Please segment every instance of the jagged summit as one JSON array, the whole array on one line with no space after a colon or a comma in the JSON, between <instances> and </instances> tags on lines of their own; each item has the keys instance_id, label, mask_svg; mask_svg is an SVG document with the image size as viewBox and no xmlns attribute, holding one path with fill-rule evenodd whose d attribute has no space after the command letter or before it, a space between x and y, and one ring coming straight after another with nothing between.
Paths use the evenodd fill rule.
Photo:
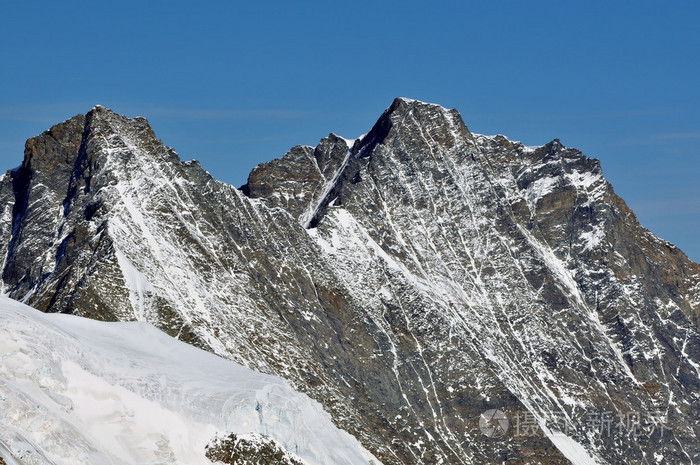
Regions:
<instances>
[{"instance_id":1,"label":"jagged summit","mask_svg":"<svg viewBox=\"0 0 700 465\"><path fill-rule=\"evenodd\" d=\"M443 110L444 111L450 111L445 107L439 104L435 103L427 102L416 99L405 97L399 96L394 99L390 108L397 104L418 105L435 107Z\"/></svg>"},{"instance_id":2,"label":"jagged summit","mask_svg":"<svg viewBox=\"0 0 700 465\"><path fill-rule=\"evenodd\" d=\"M96 105L84 115L80 114L52 127L40 135L28 140L25 146L25 155L22 168L33 173L41 171L56 183L65 183L65 177L80 167L75 165L84 159L88 151L101 156L108 156L119 148L126 148L130 145L145 143L154 148L158 141L147 120L143 117L129 118L118 114L100 105ZM102 152L100 148L107 149Z\"/></svg>"},{"instance_id":3,"label":"jagged summit","mask_svg":"<svg viewBox=\"0 0 700 465\"><path fill-rule=\"evenodd\" d=\"M315 147L296 146L282 157L254 168L241 191L213 179L195 163L181 163L175 153L157 140L145 119L129 119L101 109L72 119L29 141L23 168L9 173L0 181L0 247L5 257L2 278L4 292L43 311L76 313L102 320L146 320L180 339L263 372L279 375L323 404L338 425L355 435L384 465L502 463L687 463L700 455L700 373L700 269L679 250L645 230L606 180L598 162L556 141L534 148L503 138L472 134L454 109L397 98L358 143L330 134ZM664 428L605 436L589 431L588 417L601 412L664 412ZM512 419L528 415L537 434L487 438L478 428L481 413L498 408Z\"/></svg>"},{"instance_id":4,"label":"jagged summit","mask_svg":"<svg viewBox=\"0 0 700 465\"><path fill-rule=\"evenodd\" d=\"M431 137L438 137L438 142L448 142L449 136L456 137L467 137L469 132L457 110L449 110L439 105L399 97L394 100L363 140L363 146L379 143L391 135L393 129L398 130L403 129L415 132L423 129L427 131L437 131L437 133L430 133Z\"/></svg>"},{"instance_id":5,"label":"jagged summit","mask_svg":"<svg viewBox=\"0 0 700 465\"><path fill-rule=\"evenodd\" d=\"M343 187L360 181L360 172L368 157L379 145L389 146L393 144L424 140L426 133L431 140L449 148L465 142L472 137L457 110L448 110L441 106L399 97L384 112L368 133L356 141L347 140L332 133L326 138L322 139L317 147L299 146L294 148L283 157L260 165L251 172L247 184L241 187L244 193L253 198L265 197L278 205L282 205L306 227L315 227L328 205L337 199ZM407 147L408 151L417 155L425 152L418 147ZM293 192L275 192L286 189L290 187Z\"/></svg>"}]
</instances>

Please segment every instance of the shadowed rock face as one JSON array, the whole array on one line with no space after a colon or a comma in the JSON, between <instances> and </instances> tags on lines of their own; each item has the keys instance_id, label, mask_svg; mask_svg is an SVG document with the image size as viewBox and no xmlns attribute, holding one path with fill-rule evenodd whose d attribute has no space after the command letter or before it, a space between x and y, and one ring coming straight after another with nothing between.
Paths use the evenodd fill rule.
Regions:
<instances>
[{"instance_id":1,"label":"shadowed rock face","mask_svg":"<svg viewBox=\"0 0 700 465\"><path fill-rule=\"evenodd\" d=\"M556 141L533 149L503 138L471 134L455 110L398 98L365 136L351 144L332 134L316 147L295 147L285 156L255 168L241 191L215 180L195 162L181 162L175 152L159 143L144 118L127 119L99 106L27 142L24 164L1 179L0 237L6 256L3 271L4 291L44 311L71 312L106 320L146 319L175 336L250 367L286 377L296 387L322 402L339 426L352 433L385 464L569 463L568 458L588 455L602 463L688 463L699 458L698 426L700 271L682 252L644 229L602 175L599 163ZM508 414L513 425L502 439L485 437L479 429L479 414L495 407ZM633 413L643 416L644 428L626 428ZM652 416L665 418L652 431L649 422ZM601 417L615 417L608 433Z\"/></svg>"}]
</instances>

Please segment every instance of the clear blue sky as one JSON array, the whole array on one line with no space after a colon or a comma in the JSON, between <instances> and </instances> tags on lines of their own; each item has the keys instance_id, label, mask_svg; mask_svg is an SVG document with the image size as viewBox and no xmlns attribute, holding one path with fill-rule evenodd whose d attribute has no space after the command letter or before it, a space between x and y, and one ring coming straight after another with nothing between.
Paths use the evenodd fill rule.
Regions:
<instances>
[{"instance_id":1,"label":"clear blue sky","mask_svg":"<svg viewBox=\"0 0 700 465\"><path fill-rule=\"evenodd\" d=\"M197 158L217 178L241 186L253 165L282 155L295 144L314 144L331 131L350 138L366 132L395 96L407 96L459 109L471 131L488 134L501 133L532 146L555 138L601 160L608 180L637 213L643 225L682 248L693 260L700 261L700 152L700 7L697 2L430 2L238 2L234 1L102 2L3 1L0 10L0 167L11 168L21 163L24 140L75 114L84 113L98 103L130 116L145 115L164 142L176 148L183 159Z\"/></svg>"}]
</instances>

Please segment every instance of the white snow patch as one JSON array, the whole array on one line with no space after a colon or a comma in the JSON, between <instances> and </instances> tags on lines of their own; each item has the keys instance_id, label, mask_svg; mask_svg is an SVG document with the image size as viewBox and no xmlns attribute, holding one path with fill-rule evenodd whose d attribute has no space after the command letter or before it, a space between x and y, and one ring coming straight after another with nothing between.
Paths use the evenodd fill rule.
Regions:
<instances>
[{"instance_id":1,"label":"white snow patch","mask_svg":"<svg viewBox=\"0 0 700 465\"><path fill-rule=\"evenodd\" d=\"M388 286L384 285L379 289L379 293L384 300L392 300L393 296L393 295L391 291Z\"/></svg>"},{"instance_id":2,"label":"white snow patch","mask_svg":"<svg viewBox=\"0 0 700 465\"><path fill-rule=\"evenodd\" d=\"M579 236L582 242L583 246L583 251L588 251L592 250L599 244L600 244L605 237L605 233L603 229L599 226L594 228L590 231L582 232Z\"/></svg>"},{"instance_id":3,"label":"white snow patch","mask_svg":"<svg viewBox=\"0 0 700 465\"><path fill-rule=\"evenodd\" d=\"M573 465L601 465L602 462L590 455L586 449L579 443L573 439L561 433L555 433L542 425L540 425L546 435L563 455L572 462Z\"/></svg>"},{"instance_id":4,"label":"white snow patch","mask_svg":"<svg viewBox=\"0 0 700 465\"><path fill-rule=\"evenodd\" d=\"M421 103L425 103L414 99L403 97L398 97L398 100L400 100L407 103L417 103L415 102Z\"/></svg>"},{"instance_id":5,"label":"white snow patch","mask_svg":"<svg viewBox=\"0 0 700 465\"><path fill-rule=\"evenodd\" d=\"M568 175L570 182L574 185L580 188L587 190L594 184L602 180L602 176L597 173L592 173L588 171L580 172L576 171Z\"/></svg>"},{"instance_id":6,"label":"white snow patch","mask_svg":"<svg viewBox=\"0 0 700 465\"><path fill-rule=\"evenodd\" d=\"M115 255L121 269L128 289L130 294L130 299L136 320L141 321L145 321L145 292L154 292L154 288L145 276L139 271L134 266L128 258L115 246Z\"/></svg>"},{"instance_id":7,"label":"white snow patch","mask_svg":"<svg viewBox=\"0 0 700 465\"><path fill-rule=\"evenodd\" d=\"M531 212L535 212L537 204L540 199L554 191L561 179L558 177L546 177L542 178L538 178L528 186L525 193L525 197Z\"/></svg>"},{"instance_id":8,"label":"white snow patch","mask_svg":"<svg viewBox=\"0 0 700 465\"><path fill-rule=\"evenodd\" d=\"M357 137L359 138L351 139L347 138L337 135L337 136L345 142L349 150L351 150L356 142L357 140L361 140L363 136Z\"/></svg>"},{"instance_id":9,"label":"white snow patch","mask_svg":"<svg viewBox=\"0 0 700 465\"><path fill-rule=\"evenodd\" d=\"M492 141L498 138L503 138L507 140L512 143L520 146L524 152L529 153L533 152L543 147L543 145L537 145L529 146L524 144L520 141L512 141L506 136L501 134L489 135L482 134L476 133L472 133L473 136L478 139L484 139Z\"/></svg>"},{"instance_id":10,"label":"white snow patch","mask_svg":"<svg viewBox=\"0 0 700 465\"><path fill-rule=\"evenodd\" d=\"M351 155L351 150L348 150L344 159L339 167L334 174L331 180L324 186L324 190L322 194L318 199L315 205L310 206L309 210L305 213L301 221L305 228L308 229L311 222L326 198L335 186L347 165Z\"/></svg>"},{"instance_id":11,"label":"white snow patch","mask_svg":"<svg viewBox=\"0 0 700 465\"><path fill-rule=\"evenodd\" d=\"M104 323L68 315L45 314L2 296L0 300L0 407L0 451L6 448L23 463L58 465L80 463L127 464L141 463L210 464L204 455L204 447L217 434L262 434L272 438L311 465L380 463L348 434L337 429L318 403L295 391L283 379L258 373L169 337L145 322Z\"/></svg>"}]
</instances>

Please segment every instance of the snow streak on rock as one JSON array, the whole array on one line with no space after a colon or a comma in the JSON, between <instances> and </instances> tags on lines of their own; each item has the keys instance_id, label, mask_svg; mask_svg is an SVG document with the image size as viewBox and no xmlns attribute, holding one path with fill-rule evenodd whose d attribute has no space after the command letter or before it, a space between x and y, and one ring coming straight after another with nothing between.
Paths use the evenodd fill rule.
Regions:
<instances>
[{"instance_id":1,"label":"snow streak on rock","mask_svg":"<svg viewBox=\"0 0 700 465\"><path fill-rule=\"evenodd\" d=\"M176 153L159 142L144 119L128 119L99 107L28 141L24 164L0 180L0 235L5 253L2 285L11 296L43 310L76 313L105 320L145 320L179 338L250 367L283 377L324 405L336 424L354 435L385 464L578 463L688 463L699 459L700 319L700 269L676 248L645 231L605 179L598 162L556 141L532 148L502 137L471 134L456 111L408 99L397 99L366 135L352 142L332 134L315 147L297 146L281 158L257 167L240 190L216 181L195 162L180 162ZM500 441L483 436L477 426L481 412L498 407L514 421L525 414L538 434L517 434L515 427ZM605 435L590 420L597 415L628 416L635 413L663 418L663 425L639 435L619 428Z\"/></svg>"}]
</instances>

